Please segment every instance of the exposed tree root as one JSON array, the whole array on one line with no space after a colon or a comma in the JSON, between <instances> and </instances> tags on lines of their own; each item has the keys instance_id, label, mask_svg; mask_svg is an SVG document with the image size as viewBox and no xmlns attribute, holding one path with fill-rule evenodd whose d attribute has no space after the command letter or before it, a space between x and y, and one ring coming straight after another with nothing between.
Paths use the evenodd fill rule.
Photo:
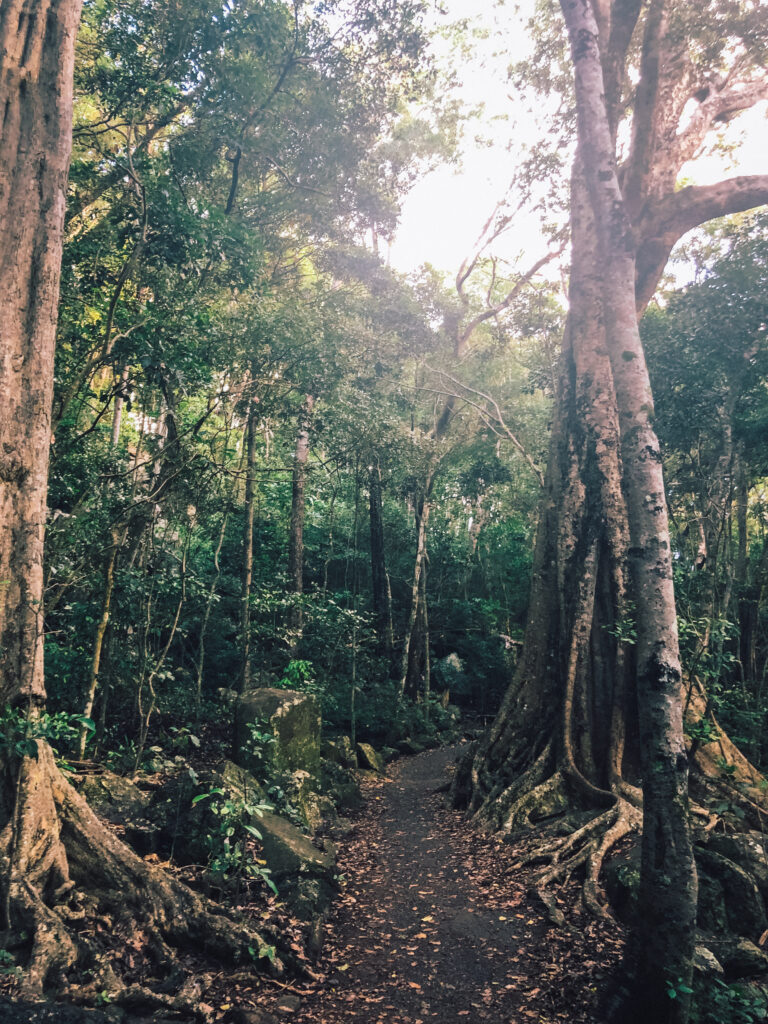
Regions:
<instances>
[{"instance_id":1,"label":"exposed tree root","mask_svg":"<svg viewBox=\"0 0 768 1024\"><path fill-rule=\"evenodd\" d=\"M160 868L146 863L107 829L56 766L50 746L38 740L36 757L24 757L18 766L12 811L0 833L0 871L4 884L3 907L9 932L29 935L31 945L21 984L21 995L34 998L67 988L66 973L89 954L88 942L73 929L88 916L106 915L109 921L127 923L142 934L158 966L167 966L174 958L174 949L187 948L206 952L229 963L249 962L249 950L259 950L266 945L260 934L246 922L217 909ZM110 996L115 1001L156 997L137 986L119 986ZM177 1009L192 1002L180 993L173 1008L164 996L153 1005ZM271 970L282 971L282 963L276 960Z\"/></svg>"},{"instance_id":2,"label":"exposed tree root","mask_svg":"<svg viewBox=\"0 0 768 1024\"><path fill-rule=\"evenodd\" d=\"M551 837L542 840L520 863L521 867L546 862L534 877L533 888L548 911L548 915L555 923L564 924L563 914L554 908L550 888L554 883L566 880L577 871L584 870L582 900L585 908L597 918L607 918L611 915L601 894L599 878L605 859L613 847L628 834L640 830L642 822L641 812L625 799L618 798L610 809L597 814L587 822L553 843Z\"/></svg>"},{"instance_id":3,"label":"exposed tree root","mask_svg":"<svg viewBox=\"0 0 768 1024\"><path fill-rule=\"evenodd\" d=\"M519 797L507 808L500 806L496 812L501 814L500 831L508 834L526 826L531 827L537 822L565 811L569 805L568 794L563 775L559 771Z\"/></svg>"},{"instance_id":4,"label":"exposed tree root","mask_svg":"<svg viewBox=\"0 0 768 1024\"><path fill-rule=\"evenodd\" d=\"M455 806L467 806L472 821L485 832L505 834L526 830L561 817L566 834L556 838L550 829L518 866L540 866L532 885L553 924L565 925L564 916L556 904L550 887L578 872L583 872L582 899L585 908L600 919L610 915L599 882L602 866L617 843L630 834L642 831L642 790L620 774L621 752L609 761L614 765L609 792L583 786L579 771L575 774L567 756L556 757L552 743L547 744L533 763L524 767L524 752L509 731L502 733L498 719L492 731L466 753L453 778L452 797ZM747 826L765 832L768 819L768 798L763 777L718 726L707 703L703 687L694 679L690 685L685 718L690 722L710 721L714 738L707 743L690 743L691 777L691 813L699 822L699 836L721 827L722 817L708 806L716 800L736 809ZM583 814L595 811L585 824ZM512 765L522 766L515 774ZM568 816L577 811L578 820Z\"/></svg>"}]
</instances>

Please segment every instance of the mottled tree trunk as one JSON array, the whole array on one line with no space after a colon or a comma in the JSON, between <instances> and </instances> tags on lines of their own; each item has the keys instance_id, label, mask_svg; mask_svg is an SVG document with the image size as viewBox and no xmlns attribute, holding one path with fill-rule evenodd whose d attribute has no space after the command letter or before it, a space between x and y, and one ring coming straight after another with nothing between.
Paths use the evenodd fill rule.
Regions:
<instances>
[{"instance_id":1,"label":"mottled tree trunk","mask_svg":"<svg viewBox=\"0 0 768 1024\"><path fill-rule=\"evenodd\" d=\"M292 647L295 651L301 635L303 624L303 612L301 604L304 590L304 539L306 475L309 449L310 428L315 399L312 395L306 395L300 414L294 456L292 480L292 498L289 533L288 570L291 589L298 600L291 613L290 624L293 632Z\"/></svg>"},{"instance_id":2,"label":"mottled tree trunk","mask_svg":"<svg viewBox=\"0 0 768 1024\"><path fill-rule=\"evenodd\" d=\"M697 880L688 810L688 763L683 726L683 693L666 500L660 448L652 423L653 399L637 321L635 291L635 254L631 243L632 231L618 179L614 147L606 106L597 24L589 4L564 0L562 6L570 36L575 77L580 153L601 251L594 270L601 272L606 345L615 387L619 417L622 463L629 527L628 565L636 609L637 687L643 804L643 829L638 924L632 941L635 980L631 1012L637 1021L682 1022L688 1020L697 902ZM675 985L677 999L669 999L668 984Z\"/></svg>"},{"instance_id":3,"label":"mottled tree trunk","mask_svg":"<svg viewBox=\"0 0 768 1024\"><path fill-rule=\"evenodd\" d=\"M1 703L44 703L42 604L42 568L53 379L53 367L67 179L71 147L74 46L81 0L2 0L0 7L0 109L3 113L0 141L0 397L0 694Z\"/></svg>"},{"instance_id":4,"label":"mottled tree trunk","mask_svg":"<svg viewBox=\"0 0 768 1024\"><path fill-rule=\"evenodd\" d=\"M572 182L569 318L565 332L547 474L536 541L525 646L513 681L490 731L457 770L452 791L486 829L509 831L574 807L595 809L590 824L539 852L549 861L538 876L553 919L561 913L546 893L547 884L584 866L584 902L597 913L605 913L597 882L601 863L615 841L644 824L642 882L643 919L633 947L637 955L635 998L622 1020L684 1020L688 1009L684 982L689 979L696 897L696 880L687 815L687 758L682 719L683 696L694 721L708 712L700 687L683 694L678 649L669 539L659 446L652 427L652 399L636 322L657 287L672 246L685 232L711 218L767 201L768 175L734 178L714 186L677 188L679 169L697 152L717 120L750 106L768 90L768 82L738 81L739 71L702 91L702 70L680 57L680 45L692 26L662 0L648 4L563 0L576 78L579 149ZM706 793L722 784L714 759L721 754L743 784L737 797L756 824L766 802L756 772L721 732L718 742L693 751L697 783ZM623 167L617 168L616 143L620 119L631 117L632 132ZM676 987L678 999L668 999L665 981Z\"/></svg>"},{"instance_id":5,"label":"mottled tree trunk","mask_svg":"<svg viewBox=\"0 0 768 1024\"><path fill-rule=\"evenodd\" d=\"M245 489L242 543L240 616L240 643L241 655L240 678L240 689L243 693L249 688L251 681L250 605L253 573L253 542L255 491L256 425L255 403L250 400L245 430Z\"/></svg>"},{"instance_id":6,"label":"mottled tree trunk","mask_svg":"<svg viewBox=\"0 0 768 1024\"><path fill-rule=\"evenodd\" d=\"M409 613L403 645L400 679L400 693L408 692L415 697L417 690L415 678L420 655L420 632L419 627L420 611L421 577L426 555L427 528L430 510L430 497L434 471L430 470L425 481L424 490L416 507L417 543Z\"/></svg>"},{"instance_id":7,"label":"mottled tree trunk","mask_svg":"<svg viewBox=\"0 0 768 1024\"><path fill-rule=\"evenodd\" d=\"M385 543L382 512L381 474L379 465L377 461L369 468L369 501L372 599L376 631L381 653L391 661L393 643L391 623L391 602L387 576L385 556Z\"/></svg>"}]
</instances>

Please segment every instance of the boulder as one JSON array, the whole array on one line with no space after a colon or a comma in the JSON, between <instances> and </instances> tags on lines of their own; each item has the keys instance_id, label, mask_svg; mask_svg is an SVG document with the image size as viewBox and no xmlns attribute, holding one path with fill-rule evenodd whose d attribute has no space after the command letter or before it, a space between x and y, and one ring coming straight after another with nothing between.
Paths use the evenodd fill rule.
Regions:
<instances>
[{"instance_id":1,"label":"boulder","mask_svg":"<svg viewBox=\"0 0 768 1024\"><path fill-rule=\"evenodd\" d=\"M316 771L320 764L321 730L321 717L315 698L311 695L295 691L265 687L246 691L238 699L235 710L235 755L238 763L249 770L261 770L266 765L278 770L291 770L300 769L310 772ZM254 740L254 731L269 736L268 742Z\"/></svg>"},{"instance_id":2,"label":"boulder","mask_svg":"<svg viewBox=\"0 0 768 1024\"><path fill-rule=\"evenodd\" d=\"M336 849L332 843L325 841L322 850L298 829L285 819L266 812L256 825L261 835L263 857L278 887L280 896L288 901L294 913L302 920L312 921L325 913L338 888L335 857Z\"/></svg>"},{"instance_id":3,"label":"boulder","mask_svg":"<svg viewBox=\"0 0 768 1024\"><path fill-rule=\"evenodd\" d=\"M350 737L343 735L334 740L324 742L322 750L323 757L335 763L347 768L354 769L358 767L358 760L353 746Z\"/></svg>"},{"instance_id":4,"label":"boulder","mask_svg":"<svg viewBox=\"0 0 768 1024\"><path fill-rule=\"evenodd\" d=\"M106 771L98 775L88 775L75 781L80 791L96 814L111 823L122 827L126 841L141 855L158 852L162 844L157 827L146 818L154 795L144 791L124 777Z\"/></svg>"},{"instance_id":5,"label":"boulder","mask_svg":"<svg viewBox=\"0 0 768 1024\"><path fill-rule=\"evenodd\" d=\"M151 800L151 796L140 789L127 779L109 771L96 775L87 775L80 780L78 788L94 811L101 817L114 824L123 824L128 820L142 818Z\"/></svg>"},{"instance_id":6,"label":"boulder","mask_svg":"<svg viewBox=\"0 0 768 1024\"><path fill-rule=\"evenodd\" d=\"M268 803L263 788L251 774L233 762L225 761L220 769L205 771L194 777L189 771L181 771L171 776L154 793L146 814L155 831L156 848L181 863L207 863L210 851L206 836L219 830L220 820L211 810L211 800L220 798L218 794L208 799L194 802L195 798L215 790L223 790L227 798L252 806ZM258 828L258 814L250 816Z\"/></svg>"},{"instance_id":7,"label":"boulder","mask_svg":"<svg viewBox=\"0 0 768 1024\"><path fill-rule=\"evenodd\" d=\"M739 936L727 935L725 936L702 936L700 944L710 951L723 967L726 975L731 978L739 978L754 975L764 974L768 972L768 956L759 947L749 940Z\"/></svg>"},{"instance_id":8,"label":"boulder","mask_svg":"<svg viewBox=\"0 0 768 1024\"><path fill-rule=\"evenodd\" d=\"M375 772L382 773L384 769L384 763L381 757L369 743L358 743L356 748L358 764L362 768L368 769Z\"/></svg>"},{"instance_id":9,"label":"boulder","mask_svg":"<svg viewBox=\"0 0 768 1024\"><path fill-rule=\"evenodd\" d=\"M696 857L701 874L721 884L729 931L756 939L763 933L767 925L765 909L761 894L755 881L749 872L732 860L709 848L697 848Z\"/></svg>"},{"instance_id":10,"label":"boulder","mask_svg":"<svg viewBox=\"0 0 768 1024\"><path fill-rule=\"evenodd\" d=\"M335 874L335 848L332 843L326 842L323 849L318 848L309 837L285 819L270 812L265 812L263 816L256 821L256 826L262 837L263 855L274 879L278 881L289 876L308 875L332 880Z\"/></svg>"},{"instance_id":11,"label":"boulder","mask_svg":"<svg viewBox=\"0 0 768 1024\"><path fill-rule=\"evenodd\" d=\"M278 779L288 802L296 811L302 823L312 832L328 827L334 823L337 817L336 807L331 797L321 792L322 782L305 771L298 769L289 773L283 773Z\"/></svg>"},{"instance_id":12,"label":"boulder","mask_svg":"<svg viewBox=\"0 0 768 1024\"><path fill-rule=\"evenodd\" d=\"M356 810L362 805L363 801L359 782L354 772L330 761L325 761L317 777L320 790L323 794L329 797L337 810L341 812Z\"/></svg>"},{"instance_id":13,"label":"boulder","mask_svg":"<svg viewBox=\"0 0 768 1024\"><path fill-rule=\"evenodd\" d=\"M707 947L700 945L696 945L694 950L693 965L694 969L700 973L706 975L723 975L724 971L723 967L713 953Z\"/></svg>"}]
</instances>

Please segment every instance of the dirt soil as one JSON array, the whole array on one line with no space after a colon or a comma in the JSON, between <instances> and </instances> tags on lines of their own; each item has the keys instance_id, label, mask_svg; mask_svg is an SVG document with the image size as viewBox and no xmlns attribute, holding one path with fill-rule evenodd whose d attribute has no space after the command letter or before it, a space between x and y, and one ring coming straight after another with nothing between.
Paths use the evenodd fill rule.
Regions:
<instances>
[{"instance_id":1,"label":"dirt soil","mask_svg":"<svg viewBox=\"0 0 768 1024\"><path fill-rule=\"evenodd\" d=\"M557 894L570 923L566 931L549 926L537 898L529 894L529 878L515 866L522 848L476 835L437 791L445 784L457 751L445 749L425 753L390 766L390 778L367 781L367 805L342 853L340 867L348 881L327 928L326 946L318 966L326 976L324 984L307 987L298 1010L289 1011L290 1019L305 1024L416 1024L482 1021L486 1024L516 1024L527 1021L597 1024L597 994L621 955L622 937L618 927L598 923L570 906L578 898L577 884ZM278 1019L288 1019L285 1008L274 1004L270 1009Z\"/></svg>"},{"instance_id":2,"label":"dirt soil","mask_svg":"<svg viewBox=\"0 0 768 1024\"><path fill-rule=\"evenodd\" d=\"M339 869L346 880L325 927L323 950L313 964L304 953L301 924L289 917L278 896L240 908L246 914L271 925L309 971L309 977L270 978L265 974L222 964L209 976L210 962L190 949L182 964L185 976L206 980L195 1015L197 1024L472 1024L556 1024L601 1024L597 1008L599 997L622 955L623 935L617 924L599 922L579 909L580 879L560 888L554 895L567 920L566 929L551 926L537 897L531 894L532 869L519 866L541 833L516 838L514 843L480 835L469 826L462 814L448 807L444 793L458 749L441 749L390 764L387 776L367 775L362 786L367 802L339 847ZM29 1004L12 998L7 977L0 974L0 1024L178 1024L190 1015L157 1012L140 1018L111 1006L95 1011L57 1004Z\"/></svg>"}]
</instances>

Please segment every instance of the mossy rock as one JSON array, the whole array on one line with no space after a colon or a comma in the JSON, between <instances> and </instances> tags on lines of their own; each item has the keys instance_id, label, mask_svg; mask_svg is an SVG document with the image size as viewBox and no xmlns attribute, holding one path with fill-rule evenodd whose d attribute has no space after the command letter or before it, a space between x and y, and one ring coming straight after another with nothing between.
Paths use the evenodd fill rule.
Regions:
<instances>
[{"instance_id":1,"label":"mossy rock","mask_svg":"<svg viewBox=\"0 0 768 1024\"><path fill-rule=\"evenodd\" d=\"M160 852L164 845L157 826L147 818L153 795L144 791L124 777L108 772L97 775L89 775L76 782L80 791L96 814L107 821L122 827L124 836L129 845L141 855Z\"/></svg>"},{"instance_id":2,"label":"mossy rock","mask_svg":"<svg viewBox=\"0 0 768 1024\"><path fill-rule=\"evenodd\" d=\"M317 777L320 788L320 792L329 797L338 811L343 812L355 810L362 806L363 800L358 780L353 771L332 762L327 761L323 763Z\"/></svg>"},{"instance_id":3,"label":"mossy rock","mask_svg":"<svg viewBox=\"0 0 768 1024\"><path fill-rule=\"evenodd\" d=\"M693 963L694 970L703 975L714 976L720 976L724 974L724 969L721 964L712 951L702 945L696 945L694 950Z\"/></svg>"},{"instance_id":4,"label":"mossy rock","mask_svg":"<svg viewBox=\"0 0 768 1024\"><path fill-rule=\"evenodd\" d=\"M761 893L752 875L737 863L709 848L696 848L696 859L700 869L700 875L721 883L727 918L728 927L731 932L756 939L763 933L767 925L765 909Z\"/></svg>"},{"instance_id":5,"label":"mossy rock","mask_svg":"<svg viewBox=\"0 0 768 1024\"><path fill-rule=\"evenodd\" d=\"M158 849L182 863L206 863L210 854L206 836L218 828L219 820L211 810L210 799L192 803L196 797L216 789L223 789L228 798L255 805L267 802L263 787L249 772L232 762L226 760L219 769L206 771L193 778L189 771L181 771L170 777L154 792L151 804L147 810L147 817L156 830ZM252 820L257 824L258 816Z\"/></svg>"},{"instance_id":6,"label":"mossy rock","mask_svg":"<svg viewBox=\"0 0 768 1024\"><path fill-rule=\"evenodd\" d=\"M280 887L280 895L289 903L294 914L302 921L310 922L315 926L319 925L322 929L322 922L328 908L338 892L338 887L336 883L325 878L316 876L312 877L304 875L296 878L287 879Z\"/></svg>"},{"instance_id":7,"label":"mossy rock","mask_svg":"<svg viewBox=\"0 0 768 1024\"><path fill-rule=\"evenodd\" d=\"M322 748L322 753L324 758L343 767L354 769L358 767L358 760L351 740L349 736L342 735L333 740L324 741Z\"/></svg>"},{"instance_id":8,"label":"mossy rock","mask_svg":"<svg viewBox=\"0 0 768 1024\"><path fill-rule=\"evenodd\" d=\"M238 698L235 713L235 746L237 762L247 769L261 768L262 762L250 749L253 729L270 734L273 741L263 751L264 758L274 770L303 770L313 772L318 769L321 759L321 736L322 720L315 698L311 695L295 691L267 687L247 691Z\"/></svg>"},{"instance_id":9,"label":"mossy rock","mask_svg":"<svg viewBox=\"0 0 768 1024\"><path fill-rule=\"evenodd\" d=\"M742 936L731 935L719 936L702 935L700 939L700 944L710 951L724 968L726 978L740 978L768 974L768 955L751 941Z\"/></svg>"},{"instance_id":10,"label":"mossy rock","mask_svg":"<svg viewBox=\"0 0 768 1024\"><path fill-rule=\"evenodd\" d=\"M322 791L323 782L302 769L289 773L284 773L278 778L288 803L295 808L302 822L311 832L315 832L334 823L337 817L336 807L332 799Z\"/></svg>"},{"instance_id":11,"label":"mossy rock","mask_svg":"<svg viewBox=\"0 0 768 1024\"><path fill-rule=\"evenodd\" d=\"M79 783L78 788L94 811L101 817L114 824L123 824L127 821L142 818L152 798L127 779L109 771L96 775L86 775Z\"/></svg>"},{"instance_id":12,"label":"mossy rock","mask_svg":"<svg viewBox=\"0 0 768 1024\"><path fill-rule=\"evenodd\" d=\"M311 839L286 819L267 811L258 820L256 826L262 837L263 856L275 880L299 874L320 875L332 879L335 873L335 847L330 843L324 844L326 849L320 849L314 845Z\"/></svg>"},{"instance_id":13,"label":"mossy rock","mask_svg":"<svg viewBox=\"0 0 768 1024\"><path fill-rule=\"evenodd\" d=\"M384 769L384 763L382 758L370 744L366 743L358 743L356 748L358 764L362 768L371 770L378 773L382 773Z\"/></svg>"}]
</instances>

